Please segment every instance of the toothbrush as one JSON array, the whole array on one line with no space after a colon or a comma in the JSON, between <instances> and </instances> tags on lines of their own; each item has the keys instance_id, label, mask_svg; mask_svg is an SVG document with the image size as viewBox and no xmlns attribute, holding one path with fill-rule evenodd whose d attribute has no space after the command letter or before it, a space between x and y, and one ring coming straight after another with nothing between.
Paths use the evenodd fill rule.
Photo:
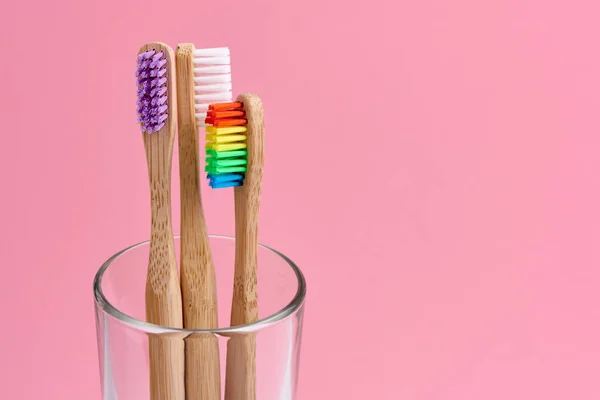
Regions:
<instances>
[{"instance_id":1,"label":"toothbrush","mask_svg":"<svg viewBox=\"0 0 600 400\"><path fill-rule=\"evenodd\" d=\"M237 326L258 321L257 282L258 215L263 166L264 115L261 98L254 94L241 94L235 103L211 105L205 122L213 125L207 127L207 168L209 184L214 188L234 187L236 239L234 282L231 316L231 326ZM225 400L256 400L256 338L254 333L233 335L228 341L225 390Z\"/></svg>"},{"instance_id":2,"label":"toothbrush","mask_svg":"<svg viewBox=\"0 0 600 400\"><path fill-rule=\"evenodd\" d=\"M183 311L184 325L185 329L209 329L218 327L216 282L214 266L203 212L199 181L199 165L198 122L204 123L208 105L202 102L211 98L231 100L231 80L229 64L229 52L227 48L196 50L193 44L179 44L176 53L180 179L181 191L181 289L184 307ZM186 397L190 400L221 400L220 366L218 338L211 334L194 334L185 339L185 369ZM201 65L208 63L213 65L207 67Z\"/></svg>"},{"instance_id":3,"label":"toothbrush","mask_svg":"<svg viewBox=\"0 0 600 400\"><path fill-rule=\"evenodd\" d=\"M151 235L149 261L146 286L146 313L147 321L157 325L174 328L183 328L182 304L172 231L170 193L173 143L175 134L175 85L173 77L174 57L172 49L159 41L142 46L138 54L137 67L137 111L144 142L148 167L151 196ZM178 338L155 335L149 335L150 395L152 400L184 400L184 342Z\"/></svg>"}]
</instances>

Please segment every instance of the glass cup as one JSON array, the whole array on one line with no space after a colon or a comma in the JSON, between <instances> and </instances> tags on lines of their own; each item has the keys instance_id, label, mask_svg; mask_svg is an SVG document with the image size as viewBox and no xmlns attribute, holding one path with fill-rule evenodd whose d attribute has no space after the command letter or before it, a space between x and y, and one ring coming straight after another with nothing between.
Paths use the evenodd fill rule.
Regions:
<instances>
[{"instance_id":1,"label":"glass cup","mask_svg":"<svg viewBox=\"0 0 600 400\"><path fill-rule=\"evenodd\" d=\"M255 375L256 400L295 400L296 394L306 285L302 273L296 265L284 255L266 246L260 245L258 251L258 298L259 320L255 323L233 327L229 326L232 299L235 247L235 240L230 237L210 235L210 242L217 279L219 329L199 330L166 328L145 322L145 285L149 254L149 241L143 242L124 249L111 257L101 266L94 279L94 290L99 361L103 400L150 400L149 355L149 337L163 337L167 340L185 340L193 334L213 335L219 342L221 394L223 400L225 392L225 377L228 341L249 339L256 344ZM178 262L180 245L179 237L174 237Z\"/></svg>"}]
</instances>

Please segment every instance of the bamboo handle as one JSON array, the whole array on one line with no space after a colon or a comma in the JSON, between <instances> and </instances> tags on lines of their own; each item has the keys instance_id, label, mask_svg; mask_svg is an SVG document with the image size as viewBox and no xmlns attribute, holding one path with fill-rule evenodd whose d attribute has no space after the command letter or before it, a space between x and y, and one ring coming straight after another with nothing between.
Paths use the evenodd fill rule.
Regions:
<instances>
[{"instance_id":1,"label":"bamboo handle","mask_svg":"<svg viewBox=\"0 0 600 400\"><path fill-rule=\"evenodd\" d=\"M168 100L168 117L163 128L159 131L148 134L143 132L149 176L151 199L151 235L149 261L146 286L146 313L147 321L157 325L174 328L183 328L182 303L171 225L171 199L170 195L172 156L175 128L175 116L174 58L172 48L162 43L151 43L140 48L140 53L150 50L164 53L166 59ZM180 338L164 335L149 335L150 391L151 400L184 400L184 342Z\"/></svg>"},{"instance_id":2,"label":"bamboo handle","mask_svg":"<svg viewBox=\"0 0 600 400\"><path fill-rule=\"evenodd\" d=\"M201 200L199 168L200 164L198 129L195 117L194 101L193 44L179 44L176 51L179 146L180 182L181 198L181 289L184 307L183 311L184 327L191 329L209 329L218 327L217 314L217 298L215 273ZM211 334L193 334L185 340L185 375L187 400L221 400L220 368L218 338Z\"/></svg>"},{"instance_id":3,"label":"bamboo handle","mask_svg":"<svg viewBox=\"0 0 600 400\"><path fill-rule=\"evenodd\" d=\"M230 338L227 345L227 360L226 369L225 400L256 400L256 335L252 333L241 336L235 336Z\"/></svg>"},{"instance_id":4,"label":"bamboo handle","mask_svg":"<svg viewBox=\"0 0 600 400\"><path fill-rule=\"evenodd\" d=\"M181 338L152 335L149 338L150 352L149 351L150 364L150 396L151 400L182 400L185 398L183 377L184 371L184 343Z\"/></svg>"},{"instance_id":5,"label":"bamboo handle","mask_svg":"<svg viewBox=\"0 0 600 400\"><path fill-rule=\"evenodd\" d=\"M146 291L146 313L147 321L157 325L176 328L183 328L182 302L171 227L170 204L170 183L154 179L151 185L152 203L152 221L150 251ZM185 399L184 390L184 343L182 339L156 335L152 335L149 339L150 343L150 378L151 400L181 400ZM148 149L154 153L155 146L149 145ZM155 141L153 137L147 141Z\"/></svg>"},{"instance_id":6,"label":"bamboo handle","mask_svg":"<svg viewBox=\"0 0 600 400\"><path fill-rule=\"evenodd\" d=\"M256 94L241 94L236 100L243 103L248 122L247 137L248 163L244 184L234 189L236 236L236 243L234 285L231 315L231 327L254 322L258 320L257 283L257 262L259 201L263 167L263 150L264 122L262 102ZM254 334L246 334L232 337L228 342L225 393L225 400L256 400L256 338Z\"/></svg>"}]
</instances>

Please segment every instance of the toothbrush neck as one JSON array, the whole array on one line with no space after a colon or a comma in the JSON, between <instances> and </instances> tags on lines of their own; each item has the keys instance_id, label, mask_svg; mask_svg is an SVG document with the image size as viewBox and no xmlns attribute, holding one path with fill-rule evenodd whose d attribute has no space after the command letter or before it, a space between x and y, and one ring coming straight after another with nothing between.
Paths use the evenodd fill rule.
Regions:
<instances>
[{"instance_id":1,"label":"toothbrush neck","mask_svg":"<svg viewBox=\"0 0 600 400\"><path fill-rule=\"evenodd\" d=\"M156 179L151 181L150 188L152 215L152 230L163 230L171 234L172 229L171 224L171 209L170 186L170 179Z\"/></svg>"}]
</instances>

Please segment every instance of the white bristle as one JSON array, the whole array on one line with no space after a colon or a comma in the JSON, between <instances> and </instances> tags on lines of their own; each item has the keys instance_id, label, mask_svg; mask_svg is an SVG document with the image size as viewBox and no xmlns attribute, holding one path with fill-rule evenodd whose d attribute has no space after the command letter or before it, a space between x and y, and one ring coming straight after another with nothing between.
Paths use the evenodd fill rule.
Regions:
<instances>
[{"instance_id":1,"label":"white bristle","mask_svg":"<svg viewBox=\"0 0 600 400\"><path fill-rule=\"evenodd\" d=\"M195 77L194 80L195 84L202 84L223 83L227 83L231 82L231 75L229 74L220 74L218 75L207 75Z\"/></svg>"},{"instance_id":2,"label":"white bristle","mask_svg":"<svg viewBox=\"0 0 600 400\"><path fill-rule=\"evenodd\" d=\"M197 67L192 70L196 74L227 74L231 73L231 70L230 65L221 65L217 66L213 66Z\"/></svg>"},{"instance_id":3,"label":"white bristle","mask_svg":"<svg viewBox=\"0 0 600 400\"><path fill-rule=\"evenodd\" d=\"M200 102L204 103L207 101L212 102L210 101L217 102L226 102L231 101L232 96L232 92L220 92L216 93L210 93L196 94L194 97L197 103L201 103Z\"/></svg>"},{"instance_id":4,"label":"white bristle","mask_svg":"<svg viewBox=\"0 0 600 400\"><path fill-rule=\"evenodd\" d=\"M196 113L195 115L196 117L198 126L204 126L206 125L205 121L207 114L205 113Z\"/></svg>"},{"instance_id":5,"label":"white bristle","mask_svg":"<svg viewBox=\"0 0 600 400\"><path fill-rule=\"evenodd\" d=\"M228 48L224 47L226 48L215 48L199 49L195 49L193 53L195 57L213 56L229 56L230 53Z\"/></svg>"},{"instance_id":6,"label":"white bristle","mask_svg":"<svg viewBox=\"0 0 600 400\"><path fill-rule=\"evenodd\" d=\"M195 110L198 112L206 112L208 109L209 104L195 104Z\"/></svg>"},{"instance_id":7,"label":"white bristle","mask_svg":"<svg viewBox=\"0 0 600 400\"><path fill-rule=\"evenodd\" d=\"M196 49L194 52L194 68L195 116L199 127L205 126L206 114L209 104L220 102L228 102L232 101L232 85L230 61L230 53L228 48L212 48L208 49Z\"/></svg>"},{"instance_id":8,"label":"white bristle","mask_svg":"<svg viewBox=\"0 0 600 400\"><path fill-rule=\"evenodd\" d=\"M232 85L230 81L229 83L217 84L197 85L196 84L194 88L196 92L222 92L231 91L232 89Z\"/></svg>"},{"instance_id":9,"label":"white bristle","mask_svg":"<svg viewBox=\"0 0 600 400\"><path fill-rule=\"evenodd\" d=\"M224 57L214 57L194 58L193 60L194 64L199 65L226 65L230 64L230 58L231 57L228 56Z\"/></svg>"}]
</instances>

